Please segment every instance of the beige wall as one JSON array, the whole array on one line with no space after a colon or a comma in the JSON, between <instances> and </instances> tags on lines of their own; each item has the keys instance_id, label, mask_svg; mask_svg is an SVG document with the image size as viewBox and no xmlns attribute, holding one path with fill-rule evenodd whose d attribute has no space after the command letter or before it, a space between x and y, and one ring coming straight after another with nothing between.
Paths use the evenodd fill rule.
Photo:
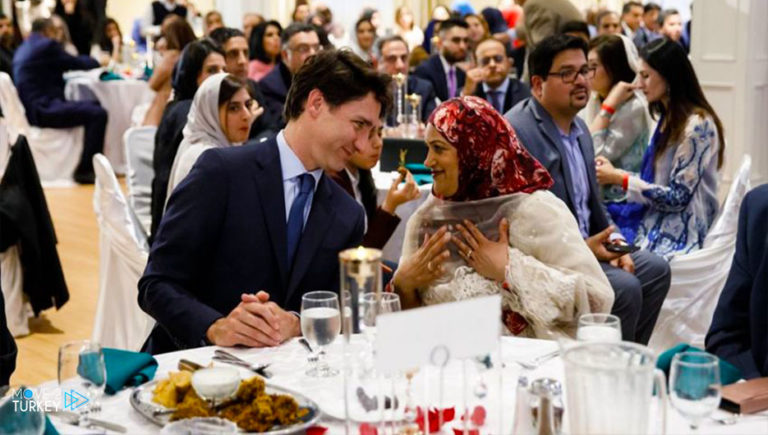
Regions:
<instances>
[{"instance_id":1,"label":"beige wall","mask_svg":"<svg viewBox=\"0 0 768 435\"><path fill-rule=\"evenodd\" d=\"M129 35L134 20L142 15L152 0L112 0L107 2L107 16L114 18L118 21L124 35ZM203 14L213 8L214 0L197 0L194 2L197 6L199 11Z\"/></svg>"}]
</instances>

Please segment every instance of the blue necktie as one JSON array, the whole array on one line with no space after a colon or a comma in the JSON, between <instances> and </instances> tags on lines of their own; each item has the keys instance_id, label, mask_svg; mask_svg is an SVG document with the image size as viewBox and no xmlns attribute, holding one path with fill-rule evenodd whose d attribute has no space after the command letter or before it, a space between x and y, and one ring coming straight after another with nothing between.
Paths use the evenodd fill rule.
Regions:
<instances>
[{"instance_id":1,"label":"blue necktie","mask_svg":"<svg viewBox=\"0 0 768 435\"><path fill-rule=\"evenodd\" d=\"M501 93L501 92L496 90L492 90L488 93L491 98L490 101L493 106L498 112L503 114L502 110L503 110L502 104L500 99Z\"/></svg>"},{"instance_id":2,"label":"blue necktie","mask_svg":"<svg viewBox=\"0 0 768 435\"><path fill-rule=\"evenodd\" d=\"M304 212L306 204L314 188L315 181L312 175L307 172L299 176L299 191L292 204L289 213L287 225L287 258L289 267L292 266L293 261L303 229L304 223Z\"/></svg>"}]
</instances>

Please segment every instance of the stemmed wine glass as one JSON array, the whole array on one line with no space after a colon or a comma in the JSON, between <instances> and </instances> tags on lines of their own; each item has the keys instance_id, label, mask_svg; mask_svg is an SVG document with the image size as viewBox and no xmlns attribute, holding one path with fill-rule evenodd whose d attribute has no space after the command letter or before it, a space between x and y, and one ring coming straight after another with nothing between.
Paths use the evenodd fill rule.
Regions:
<instances>
[{"instance_id":1,"label":"stemmed wine glass","mask_svg":"<svg viewBox=\"0 0 768 435\"><path fill-rule=\"evenodd\" d=\"M66 343L60 347L58 357L58 382L64 396L64 409L78 412L82 414L100 411L101 406L100 401L106 382L106 370L101 345L87 340Z\"/></svg>"},{"instance_id":2,"label":"stemmed wine glass","mask_svg":"<svg viewBox=\"0 0 768 435\"><path fill-rule=\"evenodd\" d=\"M702 420L710 415L718 408L721 398L721 387L718 357L705 352L683 352L675 355L672 361L670 377L670 394L672 406L683 416L688 420L692 430L696 430Z\"/></svg>"},{"instance_id":3,"label":"stemmed wine glass","mask_svg":"<svg viewBox=\"0 0 768 435\"><path fill-rule=\"evenodd\" d=\"M323 348L332 343L339 334L341 327L341 322L338 297L336 293L328 291L312 291L303 295L301 309L301 324L302 334L311 344L316 353L317 361L315 366L307 370L306 375L313 377L331 377L339 374L338 370L328 366L323 357L324 353Z\"/></svg>"},{"instance_id":4,"label":"stemmed wine glass","mask_svg":"<svg viewBox=\"0 0 768 435\"><path fill-rule=\"evenodd\" d=\"M604 342L620 342L622 338L620 319L615 315L603 313L585 314L580 316L578 321L577 338L578 341L587 342L597 341Z\"/></svg>"}]
</instances>

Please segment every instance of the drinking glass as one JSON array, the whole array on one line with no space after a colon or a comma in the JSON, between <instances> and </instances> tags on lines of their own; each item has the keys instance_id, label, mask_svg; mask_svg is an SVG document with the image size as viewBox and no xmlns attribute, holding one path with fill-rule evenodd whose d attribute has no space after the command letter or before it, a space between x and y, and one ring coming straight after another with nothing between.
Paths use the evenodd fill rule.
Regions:
<instances>
[{"instance_id":1,"label":"drinking glass","mask_svg":"<svg viewBox=\"0 0 768 435\"><path fill-rule=\"evenodd\" d=\"M362 294L361 300L362 312L362 330L371 341L375 335L376 317L380 314L396 312L401 310L400 298L398 294L390 292L383 292L378 295L378 302L377 299L377 294L373 292Z\"/></svg>"},{"instance_id":2,"label":"drinking glass","mask_svg":"<svg viewBox=\"0 0 768 435\"><path fill-rule=\"evenodd\" d=\"M670 394L673 407L684 417L688 420L692 430L696 430L702 420L709 416L717 409L721 399L721 388L718 357L704 352L683 352L675 355L672 360L670 380Z\"/></svg>"},{"instance_id":3,"label":"drinking glass","mask_svg":"<svg viewBox=\"0 0 768 435\"><path fill-rule=\"evenodd\" d=\"M301 309L301 325L302 333L312 346L313 350L317 353L317 364L306 371L306 375L313 377L329 377L338 375L339 371L328 366L323 357L324 353L323 348L332 343L339 334L341 326L341 320L339 306L339 300L337 294L329 291L313 291L303 295Z\"/></svg>"},{"instance_id":4,"label":"drinking glass","mask_svg":"<svg viewBox=\"0 0 768 435\"><path fill-rule=\"evenodd\" d=\"M106 371L102 349L99 344L86 340L66 343L59 348L58 361L58 382L63 395L64 410L74 411L84 414L100 411L101 407L100 401L106 382Z\"/></svg>"},{"instance_id":5,"label":"drinking glass","mask_svg":"<svg viewBox=\"0 0 768 435\"><path fill-rule=\"evenodd\" d=\"M585 314L579 317L577 333L577 340L584 342L620 342L622 338L620 319L615 315L603 313L594 313L592 314Z\"/></svg>"}]
</instances>

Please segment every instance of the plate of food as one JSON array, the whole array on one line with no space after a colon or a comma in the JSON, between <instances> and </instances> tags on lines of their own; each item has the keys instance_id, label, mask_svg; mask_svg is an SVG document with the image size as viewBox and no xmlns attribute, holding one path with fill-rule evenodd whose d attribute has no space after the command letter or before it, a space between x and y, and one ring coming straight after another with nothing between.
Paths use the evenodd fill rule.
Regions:
<instances>
[{"instance_id":1,"label":"plate of food","mask_svg":"<svg viewBox=\"0 0 768 435\"><path fill-rule=\"evenodd\" d=\"M240 380L233 395L225 399L214 402L201 398L193 384L193 372L182 370L177 372L170 372L167 378L151 382L136 388L130 396L130 403L141 415L159 426L164 426L171 422L186 419L204 417L218 417L234 422L242 432L255 432L275 435L282 434L297 433L315 425L320 416L319 407L315 402L300 394L274 385L268 385L260 375Z\"/></svg>"}]
</instances>

